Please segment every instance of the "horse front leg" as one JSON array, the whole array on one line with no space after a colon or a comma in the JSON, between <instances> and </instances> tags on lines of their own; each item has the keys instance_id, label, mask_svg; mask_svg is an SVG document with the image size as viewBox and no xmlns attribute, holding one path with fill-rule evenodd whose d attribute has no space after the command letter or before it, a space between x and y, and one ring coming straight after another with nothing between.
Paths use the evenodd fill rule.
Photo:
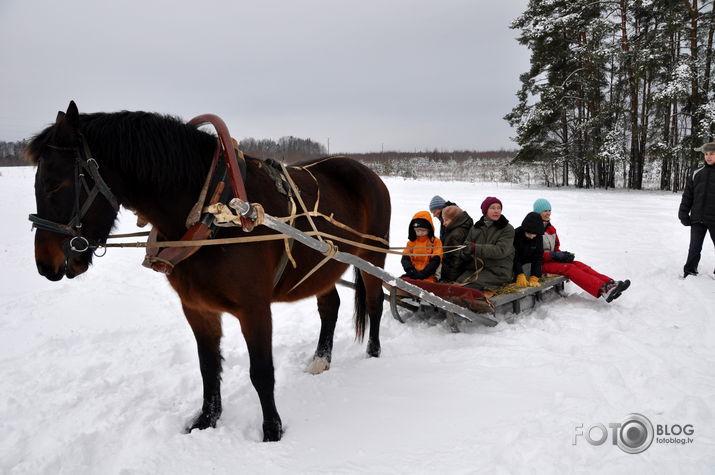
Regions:
<instances>
[{"instance_id":1,"label":"horse front leg","mask_svg":"<svg viewBox=\"0 0 715 475\"><path fill-rule=\"evenodd\" d=\"M338 316L338 312L340 304L340 298L337 290L334 286L331 290L324 294L317 297L318 309L321 320L321 328L317 346L315 353L311 361L307 366L305 371L311 374L319 374L329 369L331 361L335 329Z\"/></svg>"},{"instance_id":2,"label":"horse front leg","mask_svg":"<svg viewBox=\"0 0 715 475\"><path fill-rule=\"evenodd\" d=\"M236 313L239 319L248 350L250 363L250 375L251 381L259 397L263 415L263 441L279 441L283 434L282 422L275 405L274 392L275 381L274 376L274 369L272 357L272 325L270 304L268 303L260 307L246 308Z\"/></svg>"},{"instance_id":3,"label":"horse front leg","mask_svg":"<svg viewBox=\"0 0 715 475\"><path fill-rule=\"evenodd\" d=\"M187 433L195 429L203 430L209 427L214 427L222 412L220 387L222 366L222 358L220 352L220 343L222 332L220 313L216 312L198 310L183 305L184 313L193 331L196 340L201 374L203 383L203 402L201 412L185 429Z\"/></svg>"}]
</instances>

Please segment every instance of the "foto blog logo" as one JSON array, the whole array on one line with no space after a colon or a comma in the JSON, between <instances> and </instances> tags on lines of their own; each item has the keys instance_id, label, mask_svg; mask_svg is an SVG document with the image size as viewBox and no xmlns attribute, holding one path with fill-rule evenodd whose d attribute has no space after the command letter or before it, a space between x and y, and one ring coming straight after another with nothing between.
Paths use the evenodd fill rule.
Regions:
<instances>
[{"instance_id":1,"label":"foto blog logo","mask_svg":"<svg viewBox=\"0 0 715 475\"><path fill-rule=\"evenodd\" d=\"M645 451L653 443L654 431L653 426L649 419L640 414L635 413L627 415L620 423L609 423L608 426L610 432L612 444L617 446L626 453L635 454ZM590 426L584 430L584 424L576 425L573 443L575 446L579 437L583 437L590 445L599 446L604 444L609 437L609 431L604 424L598 423Z\"/></svg>"},{"instance_id":2,"label":"foto blog logo","mask_svg":"<svg viewBox=\"0 0 715 475\"><path fill-rule=\"evenodd\" d=\"M692 424L682 424L666 425L658 424L655 428L649 419L641 414L635 413L628 415L618 423L609 423L607 428L603 423L596 423L585 428L583 424L576 424L573 441L574 446L581 438L594 447L605 444L610 437L611 444L617 446L626 453L633 454L642 453L650 447L654 440L660 444L672 444L683 445L693 443L693 439L689 437L681 437L694 435L694 428Z\"/></svg>"}]
</instances>

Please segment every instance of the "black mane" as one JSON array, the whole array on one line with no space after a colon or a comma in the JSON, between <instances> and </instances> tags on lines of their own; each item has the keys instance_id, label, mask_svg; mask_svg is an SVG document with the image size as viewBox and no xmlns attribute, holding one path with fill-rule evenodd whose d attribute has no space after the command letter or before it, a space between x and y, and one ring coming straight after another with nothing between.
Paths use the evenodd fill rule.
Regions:
<instances>
[{"instance_id":1,"label":"black mane","mask_svg":"<svg viewBox=\"0 0 715 475\"><path fill-rule=\"evenodd\" d=\"M124 175L134 177L144 185L154 187L160 190L169 188L202 186L216 145L216 137L200 130L176 117L154 113L123 111L114 113L102 113L80 114L80 130L84 136L93 155ZM52 125L33 138L27 148L25 155L32 163L36 163L42 148L52 140Z\"/></svg>"}]
</instances>

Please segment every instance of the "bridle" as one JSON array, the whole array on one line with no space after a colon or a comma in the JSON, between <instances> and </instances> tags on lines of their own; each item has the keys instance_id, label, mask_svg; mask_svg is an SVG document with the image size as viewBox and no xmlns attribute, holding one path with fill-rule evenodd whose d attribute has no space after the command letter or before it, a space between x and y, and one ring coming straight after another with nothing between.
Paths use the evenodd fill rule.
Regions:
<instances>
[{"instance_id":1,"label":"bridle","mask_svg":"<svg viewBox=\"0 0 715 475\"><path fill-rule=\"evenodd\" d=\"M73 214L68 224L62 224L41 218L36 214L30 214L29 219L35 228L70 236L69 247L66 251L68 255L72 252L76 256L90 249L95 250L101 245L97 242L92 242L82 235L82 220L97 196L102 194L117 213L119 209L119 202L99 173L99 166L96 160L92 157L88 146L83 136L80 134L80 141L77 147L65 147L53 145L45 145L49 148L60 151L75 152L74 174L75 190L75 197ZM90 189L84 174L89 174L95 185ZM87 194L84 203L80 203L80 195L83 188Z\"/></svg>"}]
</instances>

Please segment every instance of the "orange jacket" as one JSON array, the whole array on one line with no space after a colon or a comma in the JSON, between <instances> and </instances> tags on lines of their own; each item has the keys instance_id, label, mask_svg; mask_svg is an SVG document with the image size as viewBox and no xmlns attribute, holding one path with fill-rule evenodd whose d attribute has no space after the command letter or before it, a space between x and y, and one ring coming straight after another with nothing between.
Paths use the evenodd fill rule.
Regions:
<instances>
[{"instance_id":1,"label":"orange jacket","mask_svg":"<svg viewBox=\"0 0 715 475\"><path fill-rule=\"evenodd\" d=\"M413 216L408 231L409 237L412 239L407 242L406 248L402 254L418 254L409 256L410 261L417 271L423 270L429 263L432 258L438 256L440 263L442 259L442 243L439 238L434 236L434 228L432 218L429 212L425 211L420 211ZM428 236L416 237L414 230L414 222L419 219L422 223L422 219L430 225ZM423 280L435 282L436 280L434 273Z\"/></svg>"}]
</instances>

